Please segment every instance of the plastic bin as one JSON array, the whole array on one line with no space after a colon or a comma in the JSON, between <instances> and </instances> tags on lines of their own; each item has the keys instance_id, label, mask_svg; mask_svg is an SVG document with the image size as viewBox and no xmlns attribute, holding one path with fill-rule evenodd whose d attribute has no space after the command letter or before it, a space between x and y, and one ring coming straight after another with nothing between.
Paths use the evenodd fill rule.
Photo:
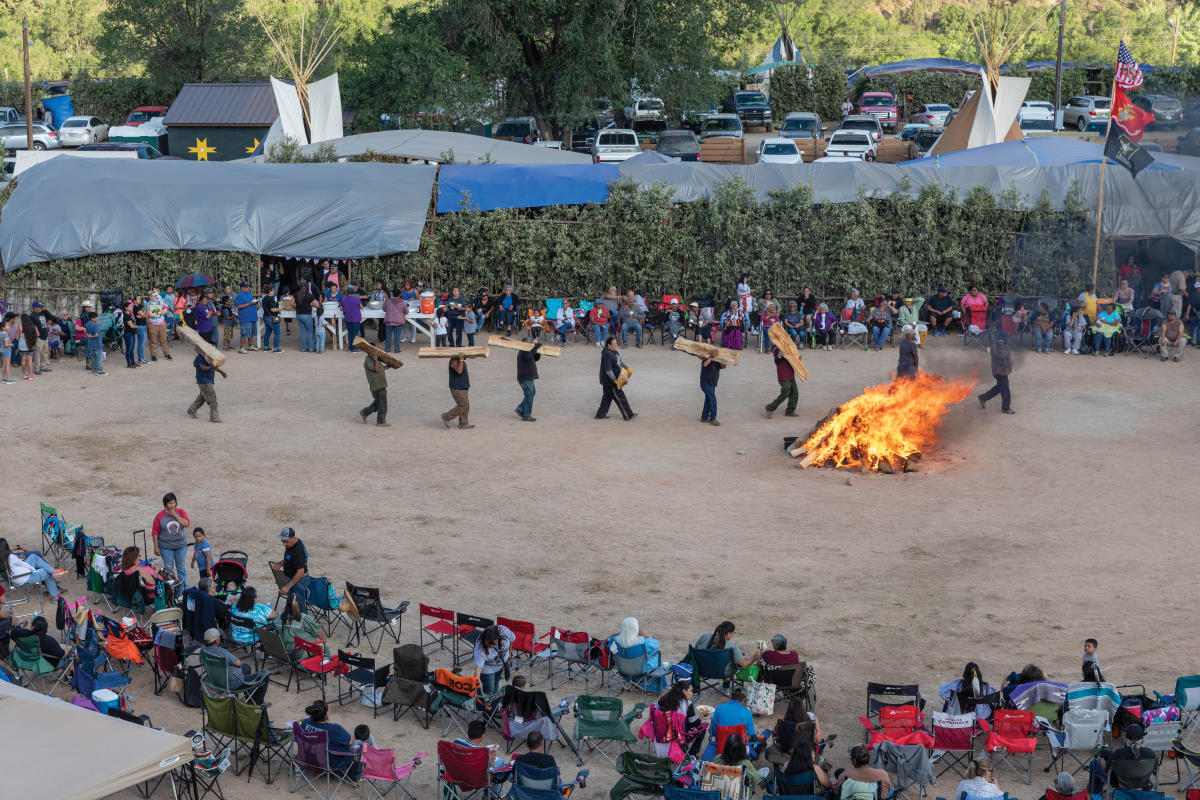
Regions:
<instances>
[{"instance_id":1,"label":"plastic bin","mask_svg":"<svg viewBox=\"0 0 1200 800\"><path fill-rule=\"evenodd\" d=\"M433 314L435 311L435 294L431 291L426 291L421 294L420 299L420 309L422 314Z\"/></svg>"}]
</instances>

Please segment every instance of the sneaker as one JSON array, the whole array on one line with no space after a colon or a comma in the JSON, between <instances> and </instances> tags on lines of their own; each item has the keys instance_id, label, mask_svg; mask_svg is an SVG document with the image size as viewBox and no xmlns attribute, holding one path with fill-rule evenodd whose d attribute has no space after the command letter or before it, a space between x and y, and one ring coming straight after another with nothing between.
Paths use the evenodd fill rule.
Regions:
<instances>
[{"instance_id":1,"label":"sneaker","mask_svg":"<svg viewBox=\"0 0 1200 800\"><path fill-rule=\"evenodd\" d=\"M443 424L446 429L450 429L451 426L449 421L445 419L441 419Z\"/></svg>"},{"instance_id":2,"label":"sneaker","mask_svg":"<svg viewBox=\"0 0 1200 800\"><path fill-rule=\"evenodd\" d=\"M21 377L25 380L36 380L35 376L31 375L25 375Z\"/></svg>"},{"instance_id":3,"label":"sneaker","mask_svg":"<svg viewBox=\"0 0 1200 800\"><path fill-rule=\"evenodd\" d=\"M244 348L240 348L238 351L239 354L246 354L248 351Z\"/></svg>"},{"instance_id":4,"label":"sneaker","mask_svg":"<svg viewBox=\"0 0 1200 800\"><path fill-rule=\"evenodd\" d=\"M43 372L49 372L53 371L51 367L43 366L41 370Z\"/></svg>"},{"instance_id":5,"label":"sneaker","mask_svg":"<svg viewBox=\"0 0 1200 800\"><path fill-rule=\"evenodd\" d=\"M67 570L59 568L54 569L52 574L56 577L67 574Z\"/></svg>"},{"instance_id":6,"label":"sneaker","mask_svg":"<svg viewBox=\"0 0 1200 800\"><path fill-rule=\"evenodd\" d=\"M367 424L368 420L368 416L369 416L367 412L360 412L360 417L363 423Z\"/></svg>"},{"instance_id":7,"label":"sneaker","mask_svg":"<svg viewBox=\"0 0 1200 800\"><path fill-rule=\"evenodd\" d=\"M389 423L385 421L381 421L376 423L377 428L378 427L391 427L390 423Z\"/></svg>"},{"instance_id":8,"label":"sneaker","mask_svg":"<svg viewBox=\"0 0 1200 800\"><path fill-rule=\"evenodd\" d=\"M766 417L769 419L773 417L773 410L768 406L765 407Z\"/></svg>"},{"instance_id":9,"label":"sneaker","mask_svg":"<svg viewBox=\"0 0 1200 800\"><path fill-rule=\"evenodd\" d=\"M986 402L981 394L977 398L980 405L981 409L986 409Z\"/></svg>"},{"instance_id":10,"label":"sneaker","mask_svg":"<svg viewBox=\"0 0 1200 800\"><path fill-rule=\"evenodd\" d=\"M1165 363L1168 359L1168 357L1166 356L1160 356L1160 360Z\"/></svg>"},{"instance_id":11,"label":"sneaker","mask_svg":"<svg viewBox=\"0 0 1200 800\"><path fill-rule=\"evenodd\" d=\"M256 351L260 349L257 345L251 345L248 349L251 351Z\"/></svg>"},{"instance_id":12,"label":"sneaker","mask_svg":"<svg viewBox=\"0 0 1200 800\"><path fill-rule=\"evenodd\" d=\"M157 356L152 355L150 360L154 362L158 361Z\"/></svg>"},{"instance_id":13,"label":"sneaker","mask_svg":"<svg viewBox=\"0 0 1200 800\"><path fill-rule=\"evenodd\" d=\"M197 418L197 414L195 410L188 408L186 411L189 417L193 418L193 419Z\"/></svg>"},{"instance_id":14,"label":"sneaker","mask_svg":"<svg viewBox=\"0 0 1200 800\"><path fill-rule=\"evenodd\" d=\"M460 424L459 429L462 430L467 429L471 429L475 428L475 424L469 424L464 426Z\"/></svg>"},{"instance_id":15,"label":"sneaker","mask_svg":"<svg viewBox=\"0 0 1200 800\"><path fill-rule=\"evenodd\" d=\"M168 360L173 360L173 357L169 354L164 354L165 359Z\"/></svg>"},{"instance_id":16,"label":"sneaker","mask_svg":"<svg viewBox=\"0 0 1200 800\"><path fill-rule=\"evenodd\" d=\"M1180 362L1180 357L1178 356L1173 356L1172 358L1173 362Z\"/></svg>"},{"instance_id":17,"label":"sneaker","mask_svg":"<svg viewBox=\"0 0 1200 800\"><path fill-rule=\"evenodd\" d=\"M1064 354L1070 354L1071 352L1070 348L1064 349Z\"/></svg>"},{"instance_id":18,"label":"sneaker","mask_svg":"<svg viewBox=\"0 0 1200 800\"><path fill-rule=\"evenodd\" d=\"M514 413L519 417L523 418L523 416L522 412L518 409L514 409Z\"/></svg>"},{"instance_id":19,"label":"sneaker","mask_svg":"<svg viewBox=\"0 0 1200 800\"><path fill-rule=\"evenodd\" d=\"M9 384L13 384L16 382L14 379L8 378L10 379L0 379L0 383Z\"/></svg>"},{"instance_id":20,"label":"sneaker","mask_svg":"<svg viewBox=\"0 0 1200 800\"><path fill-rule=\"evenodd\" d=\"M1002 409L1002 413L1011 415L1016 413L1015 412L1015 411L1010 408L1008 409Z\"/></svg>"},{"instance_id":21,"label":"sneaker","mask_svg":"<svg viewBox=\"0 0 1200 800\"><path fill-rule=\"evenodd\" d=\"M285 352L280 348L275 348L272 352L276 353L280 353Z\"/></svg>"},{"instance_id":22,"label":"sneaker","mask_svg":"<svg viewBox=\"0 0 1200 800\"><path fill-rule=\"evenodd\" d=\"M709 424L713 426L719 426L720 424L718 420L714 419L710 420L709 419Z\"/></svg>"},{"instance_id":23,"label":"sneaker","mask_svg":"<svg viewBox=\"0 0 1200 800\"><path fill-rule=\"evenodd\" d=\"M107 372L102 370L103 371L93 373L98 376L105 376L109 374Z\"/></svg>"},{"instance_id":24,"label":"sneaker","mask_svg":"<svg viewBox=\"0 0 1200 800\"><path fill-rule=\"evenodd\" d=\"M524 417L523 416L522 421L531 422L537 421L535 420L537 419L531 416L529 417Z\"/></svg>"},{"instance_id":25,"label":"sneaker","mask_svg":"<svg viewBox=\"0 0 1200 800\"><path fill-rule=\"evenodd\" d=\"M215 423L220 423L224 422L218 417L216 418L210 418L210 422Z\"/></svg>"}]
</instances>

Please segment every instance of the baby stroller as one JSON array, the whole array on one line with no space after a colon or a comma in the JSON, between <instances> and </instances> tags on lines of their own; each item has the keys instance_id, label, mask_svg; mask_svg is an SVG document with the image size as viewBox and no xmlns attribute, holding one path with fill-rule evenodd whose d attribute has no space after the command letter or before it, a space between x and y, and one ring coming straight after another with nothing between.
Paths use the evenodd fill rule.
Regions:
<instances>
[{"instance_id":1,"label":"baby stroller","mask_svg":"<svg viewBox=\"0 0 1200 800\"><path fill-rule=\"evenodd\" d=\"M248 555L243 551L237 550L223 551L212 567L212 575L216 591L216 597L230 604L236 600L244 588L248 576L247 571Z\"/></svg>"}]
</instances>

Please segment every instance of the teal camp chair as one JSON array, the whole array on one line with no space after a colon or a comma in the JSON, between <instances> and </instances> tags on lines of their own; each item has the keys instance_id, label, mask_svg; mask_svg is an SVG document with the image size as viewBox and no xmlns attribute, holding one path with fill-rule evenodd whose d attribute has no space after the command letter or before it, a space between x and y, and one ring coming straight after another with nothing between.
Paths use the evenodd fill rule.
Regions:
<instances>
[{"instance_id":1,"label":"teal camp chair","mask_svg":"<svg viewBox=\"0 0 1200 800\"><path fill-rule=\"evenodd\" d=\"M641 716L646 707L646 703L638 703L626 714L621 698L583 695L575 701L574 714L576 718L575 739L580 745L585 745L588 756L597 752L615 767L617 763L614 756L604 750L605 744L614 744L623 751L627 751L636 738L630 727L632 721ZM586 760L581 746L578 762L581 766Z\"/></svg>"},{"instance_id":2,"label":"teal camp chair","mask_svg":"<svg viewBox=\"0 0 1200 800\"><path fill-rule=\"evenodd\" d=\"M55 673L55 668L43 656L39 641L37 636L30 635L13 638L13 651L8 661L25 685L31 687L36 683L38 691L44 694L48 693L45 689L45 678Z\"/></svg>"}]
</instances>

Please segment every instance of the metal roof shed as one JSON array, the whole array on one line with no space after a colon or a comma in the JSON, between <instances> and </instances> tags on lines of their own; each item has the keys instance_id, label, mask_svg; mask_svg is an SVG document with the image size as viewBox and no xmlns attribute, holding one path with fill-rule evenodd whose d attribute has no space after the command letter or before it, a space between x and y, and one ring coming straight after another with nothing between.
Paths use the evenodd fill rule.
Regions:
<instances>
[{"instance_id":1,"label":"metal roof shed","mask_svg":"<svg viewBox=\"0 0 1200 800\"><path fill-rule=\"evenodd\" d=\"M270 82L185 84L164 118L171 154L188 160L209 161L223 161L243 158L257 148L278 115Z\"/></svg>"}]
</instances>

